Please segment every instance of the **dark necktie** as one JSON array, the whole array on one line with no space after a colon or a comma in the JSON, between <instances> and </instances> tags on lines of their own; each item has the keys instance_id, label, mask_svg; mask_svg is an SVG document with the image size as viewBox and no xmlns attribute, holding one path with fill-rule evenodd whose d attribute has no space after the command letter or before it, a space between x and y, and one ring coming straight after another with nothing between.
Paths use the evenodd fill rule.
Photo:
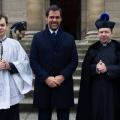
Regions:
<instances>
[{"instance_id":1,"label":"dark necktie","mask_svg":"<svg viewBox=\"0 0 120 120\"><path fill-rule=\"evenodd\" d=\"M52 40L54 45L56 44L56 33L54 32L50 35L52 36Z\"/></svg>"},{"instance_id":2,"label":"dark necktie","mask_svg":"<svg viewBox=\"0 0 120 120\"><path fill-rule=\"evenodd\" d=\"M0 41L0 58L2 61L3 52L3 48L2 41Z\"/></svg>"}]
</instances>

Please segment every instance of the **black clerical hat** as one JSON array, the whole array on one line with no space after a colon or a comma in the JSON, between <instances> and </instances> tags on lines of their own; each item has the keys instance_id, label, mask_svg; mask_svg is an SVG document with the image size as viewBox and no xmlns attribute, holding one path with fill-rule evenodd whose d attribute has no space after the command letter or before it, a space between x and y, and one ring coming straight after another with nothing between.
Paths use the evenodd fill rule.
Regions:
<instances>
[{"instance_id":1,"label":"black clerical hat","mask_svg":"<svg viewBox=\"0 0 120 120\"><path fill-rule=\"evenodd\" d=\"M111 21L109 21L109 14L105 12L101 14L99 19L96 20L95 24L97 29L102 28L110 28L112 30L114 28L115 22Z\"/></svg>"}]
</instances>

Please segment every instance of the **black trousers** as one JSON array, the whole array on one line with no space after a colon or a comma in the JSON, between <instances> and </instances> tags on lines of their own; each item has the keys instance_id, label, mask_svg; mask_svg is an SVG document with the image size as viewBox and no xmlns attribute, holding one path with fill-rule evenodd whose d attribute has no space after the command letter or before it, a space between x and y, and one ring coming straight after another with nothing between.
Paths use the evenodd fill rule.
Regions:
<instances>
[{"instance_id":1,"label":"black trousers","mask_svg":"<svg viewBox=\"0 0 120 120\"><path fill-rule=\"evenodd\" d=\"M38 120L51 120L52 114L52 109L39 109L38 112ZM68 108L64 109L56 109L57 115L57 120L69 120L69 117L70 109Z\"/></svg>"},{"instance_id":2,"label":"black trousers","mask_svg":"<svg viewBox=\"0 0 120 120\"><path fill-rule=\"evenodd\" d=\"M1 109L0 112L0 120L19 120L19 104L17 104L12 106L8 109Z\"/></svg>"}]
</instances>

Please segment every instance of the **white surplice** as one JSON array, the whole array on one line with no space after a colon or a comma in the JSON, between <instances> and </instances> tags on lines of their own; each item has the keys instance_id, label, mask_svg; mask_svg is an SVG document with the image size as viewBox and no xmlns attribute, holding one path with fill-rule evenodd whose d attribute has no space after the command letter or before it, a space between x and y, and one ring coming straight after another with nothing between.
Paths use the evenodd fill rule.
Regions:
<instances>
[{"instance_id":1,"label":"white surplice","mask_svg":"<svg viewBox=\"0 0 120 120\"><path fill-rule=\"evenodd\" d=\"M18 71L18 73L14 74L9 74L11 73L7 70L0 70L0 109L6 109L10 108L10 106L18 103L24 98L24 94L28 93L31 89L32 91L32 84L33 76L31 68L29 63L29 59L26 53L18 41L10 38L6 38L3 42L2 40L3 50L3 56L2 56L5 61L6 59L6 61L14 64Z\"/></svg>"}]
</instances>

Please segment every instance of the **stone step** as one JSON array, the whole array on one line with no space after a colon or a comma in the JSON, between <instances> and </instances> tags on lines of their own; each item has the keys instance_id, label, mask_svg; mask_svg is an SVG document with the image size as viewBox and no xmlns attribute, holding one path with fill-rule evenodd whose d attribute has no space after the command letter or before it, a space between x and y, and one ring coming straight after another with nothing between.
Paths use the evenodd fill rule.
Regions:
<instances>
[{"instance_id":1,"label":"stone step","mask_svg":"<svg viewBox=\"0 0 120 120\"><path fill-rule=\"evenodd\" d=\"M78 67L82 67L81 66L83 62L83 59L79 59L78 62Z\"/></svg>"},{"instance_id":2,"label":"stone step","mask_svg":"<svg viewBox=\"0 0 120 120\"><path fill-rule=\"evenodd\" d=\"M21 41L20 43L25 50L28 49L30 49L31 44L32 43L28 42Z\"/></svg>"},{"instance_id":3,"label":"stone step","mask_svg":"<svg viewBox=\"0 0 120 120\"><path fill-rule=\"evenodd\" d=\"M87 43L92 44L98 41L100 39L91 39L87 41L89 42Z\"/></svg>"},{"instance_id":4,"label":"stone step","mask_svg":"<svg viewBox=\"0 0 120 120\"><path fill-rule=\"evenodd\" d=\"M20 111L25 112L35 112L36 110L33 106L33 99L31 98L24 98L20 103ZM77 106L78 102L78 98L74 98L74 104L75 104L73 108L71 109L75 110Z\"/></svg>"},{"instance_id":5,"label":"stone step","mask_svg":"<svg viewBox=\"0 0 120 120\"><path fill-rule=\"evenodd\" d=\"M83 60L85 55L86 54L81 53L78 53L78 56L79 60Z\"/></svg>"},{"instance_id":6,"label":"stone step","mask_svg":"<svg viewBox=\"0 0 120 120\"><path fill-rule=\"evenodd\" d=\"M87 48L85 48L85 49L81 47L82 48L77 48L77 52L83 54L85 54L87 50Z\"/></svg>"},{"instance_id":7,"label":"stone step","mask_svg":"<svg viewBox=\"0 0 120 120\"><path fill-rule=\"evenodd\" d=\"M78 76L74 76L73 82L74 80L74 86L78 86L80 83L80 79L81 79L80 75Z\"/></svg>"},{"instance_id":8,"label":"stone step","mask_svg":"<svg viewBox=\"0 0 120 120\"><path fill-rule=\"evenodd\" d=\"M76 70L73 75L76 76L80 76L81 72L81 67L77 67Z\"/></svg>"},{"instance_id":9,"label":"stone step","mask_svg":"<svg viewBox=\"0 0 120 120\"><path fill-rule=\"evenodd\" d=\"M34 111L28 112L20 112L20 120L38 120L38 116L37 109L36 111L32 112ZM76 112L76 110L71 110L70 115L69 119L70 118L69 120L75 120ZM57 116L55 111L53 111L52 118L52 120L57 120Z\"/></svg>"},{"instance_id":10,"label":"stone step","mask_svg":"<svg viewBox=\"0 0 120 120\"><path fill-rule=\"evenodd\" d=\"M75 88L74 86L74 98L78 98L79 95L80 85L79 83ZM76 102L76 104L77 104L77 103Z\"/></svg>"},{"instance_id":11,"label":"stone step","mask_svg":"<svg viewBox=\"0 0 120 120\"><path fill-rule=\"evenodd\" d=\"M80 43L76 45L77 47L77 49L86 49L86 51L91 44L89 43L84 44L86 43Z\"/></svg>"}]
</instances>

